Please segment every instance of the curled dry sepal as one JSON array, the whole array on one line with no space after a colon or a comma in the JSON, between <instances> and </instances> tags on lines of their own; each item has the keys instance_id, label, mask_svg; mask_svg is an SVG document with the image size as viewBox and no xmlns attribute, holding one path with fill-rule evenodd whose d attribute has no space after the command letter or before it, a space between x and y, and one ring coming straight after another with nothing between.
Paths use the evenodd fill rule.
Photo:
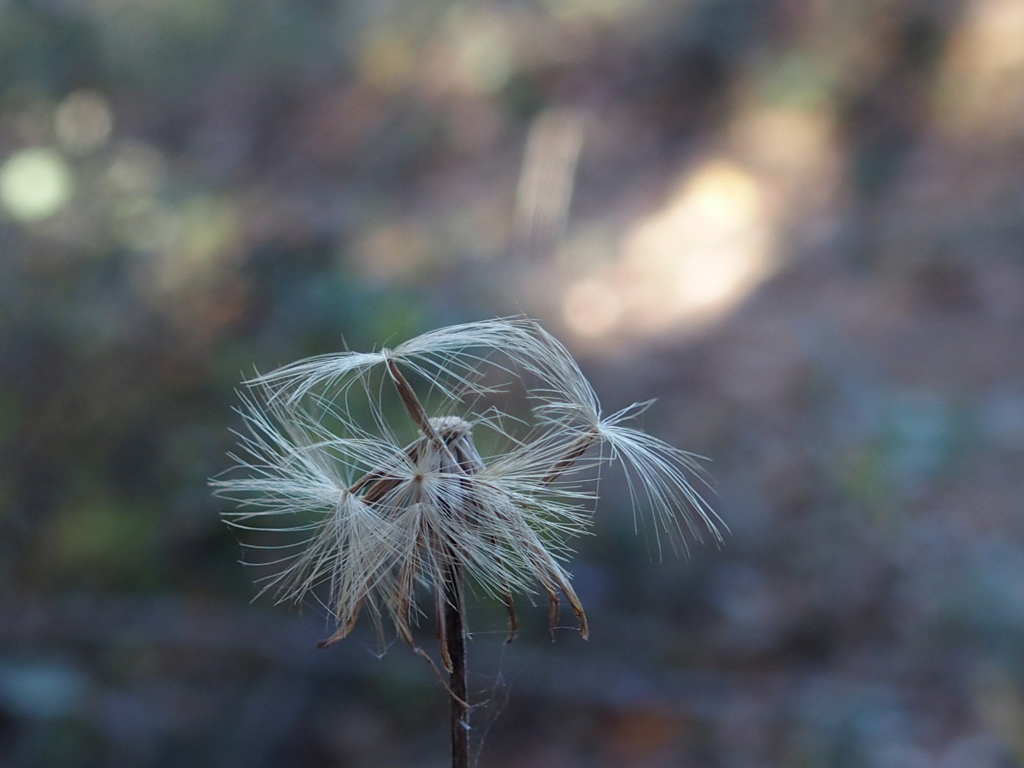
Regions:
<instances>
[{"instance_id":1,"label":"curled dry sepal","mask_svg":"<svg viewBox=\"0 0 1024 768\"><path fill-rule=\"evenodd\" d=\"M482 590L504 601L509 608L510 634L515 632L514 594L542 588L550 600L553 629L560 591L578 618L582 636L589 634L584 610L561 563L568 556L567 538L587 532L600 465L621 463L635 509L651 512L659 548L665 534L676 548L707 533L720 542L719 519L688 480L697 458L624 424L649 404L638 404L604 417L595 393L567 349L532 320L504 319L459 325L430 332L394 347L370 353L344 352L309 358L249 381L242 414L246 425L233 471L212 483L219 495L237 502L238 509L224 514L229 525L248 531L297 533L292 544L255 547L274 550L261 586L283 601L301 601L308 593L323 595L338 628L325 645L346 637L365 608L379 628L388 615L402 638L415 649L411 629L421 611L416 606L417 591L432 591L440 625L453 575L465 573ZM494 404L518 400L528 418L515 418ZM450 666L443 630L440 647L445 666Z\"/></svg>"}]
</instances>

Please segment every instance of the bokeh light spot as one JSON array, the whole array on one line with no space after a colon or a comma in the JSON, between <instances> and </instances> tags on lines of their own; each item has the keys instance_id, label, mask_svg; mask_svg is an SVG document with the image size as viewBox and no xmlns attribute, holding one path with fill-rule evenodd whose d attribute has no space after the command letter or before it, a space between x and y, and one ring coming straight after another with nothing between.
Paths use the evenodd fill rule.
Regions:
<instances>
[{"instance_id":1,"label":"bokeh light spot","mask_svg":"<svg viewBox=\"0 0 1024 768\"><path fill-rule=\"evenodd\" d=\"M113 126L113 114L107 99L101 94L95 91L81 90L72 93L58 106L55 117L55 129L57 137L63 147L71 152L84 154L99 148L109 139Z\"/></svg>"},{"instance_id":2,"label":"bokeh light spot","mask_svg":"<svg viewBox=\"0 0 1024 768\"><path fill-rule=\"evenodd\" d=\"M474 94L489 95L497 93L515 73L516 67L514 51L507 22L499 16L455 12L450 16L451 51L453 55L454 80L463 91Z\"/></svg>"},{"instance_id":3,"label":"bokeh light spot","mask_svg":"<svg viewBox=\"0 0 1024 768\"><path fill-rule=\"evenodd\" d=\"M0 200L5 208L14 218L25 221L36 221L45 219L56 213L69 201L73 191L74 182L72 172L64 160L56 151L39 146L19 151L7 159L0 169Z\"/></svg>"},{"instance_id":4,"label":"bokeh light spot","mask_svg":"<svg viewBox=\"0 0 1024 768\"><path fill-rule=\"evenodd\" d=\"M136 141L126 143L118 149L107 170L105 179L112 190L118 193L132 196L151 193L157 189L163 180L166 170L166 162L160 150L148 144Z\"/></svg>"}]
</instances>

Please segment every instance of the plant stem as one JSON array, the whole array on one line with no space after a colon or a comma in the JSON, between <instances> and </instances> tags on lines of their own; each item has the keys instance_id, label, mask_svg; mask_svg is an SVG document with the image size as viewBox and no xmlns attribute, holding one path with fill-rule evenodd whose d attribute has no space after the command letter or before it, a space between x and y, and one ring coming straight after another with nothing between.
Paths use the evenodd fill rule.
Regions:
<instances>
[{"instance_id":1,"label":"plant stem","mask_svg":"<svg viewBox=\"0 0 1024 768\"><path fill-rule=\"evenodd\" d=\"M467 676L464 626L462 612L464 606L461 567L452 564L447 570L445 584L445 630L452 667L450 676L451 702L451 740L452 768L469 768L469 749L468 745L469 725L469 709L461 703L467 701Z\"/></svg>"}]
</instances>

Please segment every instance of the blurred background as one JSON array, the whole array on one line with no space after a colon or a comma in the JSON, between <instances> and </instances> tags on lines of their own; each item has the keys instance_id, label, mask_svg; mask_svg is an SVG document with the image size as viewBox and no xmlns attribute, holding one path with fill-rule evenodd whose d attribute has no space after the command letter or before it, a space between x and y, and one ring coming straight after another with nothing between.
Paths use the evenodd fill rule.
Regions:
<instances>
[{"instance_id":1,"label":"blurred background","mask_svg":"<svg viewBox=\"0 0 1024 768\"><path fill-rule=\"evenodd\" d=\"M644 424L660 437L713 459L714 505L733 531L724 548L694 547L690 558L652 558L610 474L592 536L569 567L592 622L589 643L568 627L550 644L545 607L520 606L521 638L506 647L501 606L473 604L470 662L479 767L995 768L1024 764L1024 43L1024 2L1011 0L0 0L0 764L13 768L132 766L446 766L446 697L431 670L399 642L382 658L370 626L330 650L315 650L329 623L313 606L301 613L259 598L206 479L228 467L240 380L310 354L378 346L447 324L519 313L537 317L573 350L609 409L657 396Z\"/></svg>"}]
</instances>

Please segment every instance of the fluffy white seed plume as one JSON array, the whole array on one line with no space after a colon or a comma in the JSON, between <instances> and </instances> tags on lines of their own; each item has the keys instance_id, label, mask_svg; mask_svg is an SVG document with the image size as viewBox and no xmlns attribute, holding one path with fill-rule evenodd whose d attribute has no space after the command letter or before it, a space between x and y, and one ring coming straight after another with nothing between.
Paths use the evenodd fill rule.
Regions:
<instances>
[{"instance_id":1,"label":"fluffy white seed plume","mask_svg":"<svg viewBox=\"0 0 1024 768\"><path fill-rule=\"evenodd\" d=\"M636 404L605 418L592 388L567 350L533 321L508 318L443 328L375 353L342 352L310 358L249 381L241 412L246 424L233 472L212 482L218 494L238 504L224 516L229 525L247 531L297 534L293 545L270 545L274 553L262 587L284 601L300 601L309 594L324 595L338 629L324 644L334 643L349 634L364 607L378 626L386 615L414 649L411 626L420 614L416 592L433 591L439 622L450 574L466 572L482 590L506 601L514 634L513 595L541 587L550 599L552 627L557 619L558 594L563 593L579 620L582 636L588 635L585 613L560 562L570 554L566 540L588 531L594 494L584 480L609 462L622 464L636 513L650 511L657 536L667 535L675 548L707 533L720 542L719 519L687 479L698 470L694 456L623 424L650 404ZM517 396L529 418L517 418L496 407L496 401L515 401ZM442 659L449 667L443 632Z\"/></svg>"}]
</instances>

